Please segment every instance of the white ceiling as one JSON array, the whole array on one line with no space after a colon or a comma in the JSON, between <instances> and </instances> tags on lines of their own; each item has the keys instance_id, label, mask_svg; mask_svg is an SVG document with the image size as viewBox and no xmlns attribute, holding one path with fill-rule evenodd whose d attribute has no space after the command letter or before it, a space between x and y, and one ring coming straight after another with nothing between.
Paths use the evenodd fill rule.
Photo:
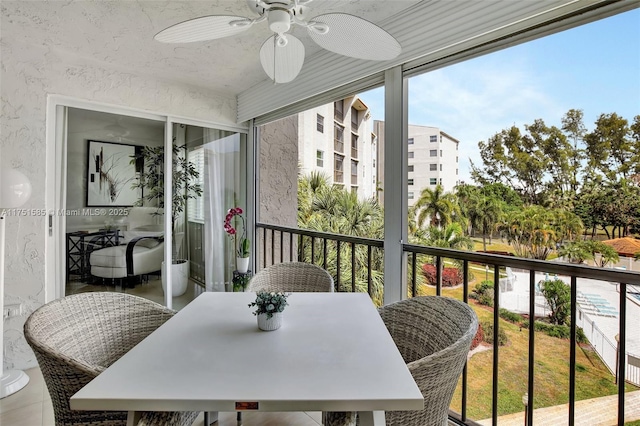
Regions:
<instances>
[{"instance_id":1,"label":"white ceiling","mask_svg":"<svg viewBox=\"0 0 640 426\"><path fill-rule=\"evenodd\" d=\"M15 41L31 46L38 46L97 61L108 67L189 85L208 88L223 93L235 95L267 79L259 63L259 50L264 40L271 35L266 22L256 25L240 35L219 40L176 45L169 45L157 42L152 38L156 33L173 24L200 16L221 14L253 17L244 0L180 1L129 0L111 1L63 0L51 1L4 1L0 3L2 14L1 36L4 40ZM358 0L338 1L316 0L310 4L311 16L338 11L353 14L377 23L419 2L419 0ZM307 58L321 50L308 36L304 29L295 26L293 34L305 44Z\"/></svg>"}]
</instances>

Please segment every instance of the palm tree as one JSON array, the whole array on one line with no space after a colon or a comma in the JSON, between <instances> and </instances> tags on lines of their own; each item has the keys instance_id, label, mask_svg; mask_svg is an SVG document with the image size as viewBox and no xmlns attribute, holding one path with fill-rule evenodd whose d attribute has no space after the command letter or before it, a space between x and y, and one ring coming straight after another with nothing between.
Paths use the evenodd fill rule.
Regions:
<instances>
[{"instance_id":1,"label":"palm tree","mask_svg":"<svg viewBox=\"0 0 640 426\"><path fill-rule=\"evenodd\" d=\"M469 219L474 229L478 229L482 232L483 250L486 251L487 247L486 239L487 235L491 238L496 226L503 214L502 207L500 201L493 197L481 195L476 195L469 198L467 209L469 215Z\"/></svg>"},{"instance_id":2,"label":"palm tree","mask_svg":"<svg viewBox=\"0 0 640 426\"><path fill-rule=\"evenodd\" d=\"M301 228L336 234L382 239L383 235L384 215L382 207L373 199L359 200L356 195L337 186L328 185L328 180L310 175L300 177L298 187L298 200L299 204L298 225ZM327 269L337 282L338 274L338 253L340 257L340 285L344 291L350 291L353 286L359 291L366 292L368 288L368 250L366 246L360 245L355 246L355 263L351 263L352 245L347 243L341 243L338 251L338 244L328 242L327 250ZM376 303L382 304L383 275L382 271L383 255L382 250L372 249L371 272L372 297ZM302 245L303 261L324 265L324 243L319 240L314 242L315 250L313 250L308 239ZM354 270L355 282L350 279Z\"/></svg>"},{"instance_id":3,"label":"palm tree","mask_svg":"<svg viewBox=\"0 0 640 426\"><path fill-rule=\"evenodd\" d=\"M429 246L461 250L471 250L473 247L473 241L463 233L463 227L458 223L454 222L449 224L444 228L440 228L433 226L429 227L427 241Z\"/></svg>"},{"instance_id":4,"label":"palm tree","mask_svg":"<svg viewBox=\"0 0 640 426\"><path fill-rule=\"evenodd\" d=\"M438 227L445 226L452 222L455 217L461 218L461 212L455 197L452 193L445 193L442 185L437 185L433 190L428 187L422 190L419 198L413 207L412 211L417 212L417 223L419 227L423 226L428 217L430 226Z\"/></svg>"}]
</instances>

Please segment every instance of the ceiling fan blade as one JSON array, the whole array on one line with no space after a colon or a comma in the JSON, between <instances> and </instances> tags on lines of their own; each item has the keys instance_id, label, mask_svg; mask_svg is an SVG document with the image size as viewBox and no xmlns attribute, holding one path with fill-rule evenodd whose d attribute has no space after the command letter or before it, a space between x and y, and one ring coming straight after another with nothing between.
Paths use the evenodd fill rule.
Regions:
<instances>
[{"instance_id":1,"label":"ceiling fan blade","mask_svg":"<svg viewBox=\"0 0 640 426\"><path fill-rule=\"evenodd\" d=\"M155 40L166 43L182 43L195 42L216 39L234 35L242 32L246 30L252 25L253 21L248 18L237 16L213 15L196 18L181 22L171 26L161 31L154 36Z\"/></svg>"},{"instance_id":2,"label":"ceiling fan blade","mask_svg":"<svg viewBox=\"0 0 640 426\"><path fill-rule=\"evenodd\" d=\"M283 36L275 35L267 39L263 44L260 50L260 61L267 75L276 83L287 83L296 78L304 64L305 52L304 46L300 40L290 34L284 34ZM278 40L282 37L287 41L284 45Z\"/></svg>"},{"instance_id":3,"label":"ceiling fan blade","mask_svg":"<svg viewBox=\"0 0 640 426\"><path fill-rule=\"evenodd\" d=\"M346 56L360 59L375 60L389 60L398 56L401 52L401 47L398 41L390 34L380 27L359 17L343 13L331 13L318 16L309 21L308 32L313 40L324 49ZM324 24L324 30L318 30L314 28L314 23ZM325 32L327 26L329 30Z\"/></svg>"}]
</instances>

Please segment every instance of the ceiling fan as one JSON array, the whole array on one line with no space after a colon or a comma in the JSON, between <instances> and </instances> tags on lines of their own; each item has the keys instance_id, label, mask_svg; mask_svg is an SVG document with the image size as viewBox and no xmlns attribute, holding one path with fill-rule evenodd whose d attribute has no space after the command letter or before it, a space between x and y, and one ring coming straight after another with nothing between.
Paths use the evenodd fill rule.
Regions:
<instances>
[{"instance_id":1,"label":"ceiling fan","mask_svg":"<svg viewBox=\"0 0 640 426\"><path fill-rule=\"evenodd\" d=\"M228 15L213 15L196 18L178 23L167 28L155 35L155 40L166 43L183 43L203 41L233 36L249 29L253 25L267 20L270 29L275 33L264 42L260 50L260 60L266 74L276 83L286 83L292 81L299 73L304 63L305 49L301 41L288 32L293 24L306 28L312 40L325 49L338 54L359 59L374 60L389 60L398 56L402 49L397 40L382 28L364 19L345 13L329 13L310 18L308 5L313 0L246 0L249 9L259 15L255 18Z\"/></svg>"}]
</instances>

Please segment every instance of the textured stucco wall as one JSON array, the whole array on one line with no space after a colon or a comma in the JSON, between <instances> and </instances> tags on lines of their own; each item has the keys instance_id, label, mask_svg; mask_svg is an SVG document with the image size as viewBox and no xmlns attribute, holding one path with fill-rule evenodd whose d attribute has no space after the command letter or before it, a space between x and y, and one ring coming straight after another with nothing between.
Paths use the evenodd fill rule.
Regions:
<instances>
[{"instance_id":1,"label":"textured stucco wall","mask_svg":"<svg viewBox=\"0 0 640 426\"><path fill-rule=\"evenodd\" d=\"M16 167L30 178L33 188L32 197L24 207L30 209L45 209L46 152L54 149L52 140L48 146L45 140L45 121L54 117L46 117L47 94L59 94L87 100L156 112L213 121L223 124L235 125L236 102L234 97L211 92L201 88L181 86L119 70L109 69L100 62L89 59L82 59L70 52L66 52L39 44L30 43L29 34L25 32L3 32L0 42L1 54L1 100L2 104L0 146L0 167ZM36 365L35 359L22 336L23 324L28 315L45 302L45 243L48 235L44 216L39 215L9 216L6 235L5 276L5 304L23 303L23 315L4 320L5 367L25 369Z\"/></svg>"},{"instance_id":2,"label":"textured stucco wall","mask_svg":"<svg viewBox=\"0 0 640 426\"><path fill-rule=\"evenodd\" d=\"M259 222L297 228L297 187L298 165L298 115L294 115L260 127L258 143L259 157ZM275 245L276 255L275 260L279 261L280 246L278 237L276 237ZM288 241L285 241L284 249L286 262L289 251ZM259 233L259 247L263 247L262 233ZM271 241L269 240L267 246L269 257L271 253ZM259 266L263 268L262 262L263 256L259 255Z\"/></svg>"}]
</instances>

